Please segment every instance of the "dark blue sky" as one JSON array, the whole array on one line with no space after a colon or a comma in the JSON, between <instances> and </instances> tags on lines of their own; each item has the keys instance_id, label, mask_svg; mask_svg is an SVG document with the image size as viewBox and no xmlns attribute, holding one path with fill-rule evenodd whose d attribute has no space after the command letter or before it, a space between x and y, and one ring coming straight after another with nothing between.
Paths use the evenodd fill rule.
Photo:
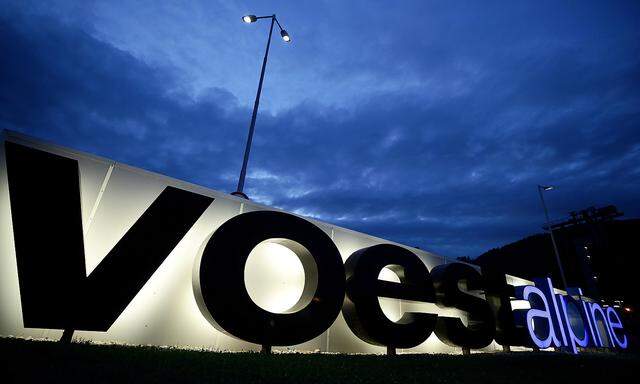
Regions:
<instances>
[{"instance_id":1,"label":"dark blue sky","mask_svg":"<svg viewBox=\"0 0 640 384\"><path fill-rule=\"evenodd\" d=\"M536 184L557 184L558 188L547 195L552 218L592 205L616 204L631 218L640 214L640 2L608 1L455 2L445 1L273 1L233 2L228 1L176 2L138 1L73 2L5 1L0 11L0 126L223 191L235 189L269 23L242 24L242 14L277 14L294 39L290 46L275 38L272 47L245 191L256 201L449 256L472 256L538 231L543 220Z\"/></svg>"}]
</instances>

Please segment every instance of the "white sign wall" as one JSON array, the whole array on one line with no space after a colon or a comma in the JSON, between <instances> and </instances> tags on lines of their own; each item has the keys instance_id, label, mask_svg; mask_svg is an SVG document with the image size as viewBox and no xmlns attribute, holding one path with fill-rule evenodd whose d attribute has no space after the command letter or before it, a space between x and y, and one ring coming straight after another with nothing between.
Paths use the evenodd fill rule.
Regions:
<instances>
[{"instance_id":1,"label":"white sign wall","mask_svg":"<svg viewBox=\"0 0 640 384\"><path fill-rule=\"evenodd\" d=\"M214 198L213 202L191 228L113 324L106 332L75 331L74 339L118 343L164 345L237 351L246 350L259 350L260 346L242 341L218 331L203 316L195 300L193 284L194 267L208 237L225 221L244 212L275 209L233 196L94 156L38 141L12 132L5 132L5 140L77 160L79 165L80 189L86 268L89 274L168 185ZM304 280L301 263L288 249L273 243L254 249L245 269L245 283L252 299L263 308L274 312L281 311L294 304L301 293ZM0 157L0 335L56 339L61 338L62 330L25 328L23 323L6 165L3 141ZM274 349L353 353L384 353L386 349L365 343L354 335L340 314L332 326L319 337L300 345ZM335 243L344 261L353 252L363 247L391 242L312 219L307 219L322 229ZM381 302L386 315L393 320L399 319L403 310L418 306L420 310L441 314L454 314L464 318L464 314L451 309L444 310L433 305L411 303L381 298ZM427 341L417 347L398 352L419 352L460 353L459 349L446 346L433 333ZM444 257L418 249L406 247L419 256L429 270L447 261ZM385 269L379 278L397 281L397 275ZM34 221L33 232L35 242L41 228ZM43 198L54 185L41 185ZM512 284L526 284L530 282L509 277ZM494 342L487 350L499 348Z\"/></svg>"}]
</instances>

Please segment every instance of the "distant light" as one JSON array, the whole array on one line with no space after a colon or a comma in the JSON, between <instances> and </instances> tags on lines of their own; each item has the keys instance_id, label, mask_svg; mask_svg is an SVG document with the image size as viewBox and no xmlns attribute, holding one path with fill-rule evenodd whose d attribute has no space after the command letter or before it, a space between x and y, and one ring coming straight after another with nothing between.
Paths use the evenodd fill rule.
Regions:
<instances>
[{"instance_id":1,"label":"distant light","mask_svg":"<svg viewBox=\"0 0 640 384\"><path fill-rule=\"evenodd\" d=\"M598 278L597 274L596 276L595 274L593 277L594 280L597 280Z\"/></svg>"},{"instance_id":2,"label":"distant light","mask_svg":"<svg viewBox=\"0 0 640 384\"><path fill-rule=\"evenodd\" d=\"M555 189L555 187L553 186L540 186L543 190L544 191L549 191Z\"/></svg>"},{"instance_id":3,"label":"distant light","mask_svg":"<svg viewBox=\"0 0 640 384\"><path fill-rule=\"evenodd\" d=\"M631 307L624 307L624 311L627 312L632 312L632 311Z\"/></svg>"},{"instance_id":4,"label":"distant light","mask_svg":"<svg viewBox=\"0 0 640 384\"><path fill-rule=\"evenodd\" d=\"M288 43L289 42L291 41L291 37L289 35L286 30L281 30L281 32L280 33L283 40Z\"/></svg>"},{"instance_id":5,"label":"distant light","mask_svg":"<svg viewBox=\"0 0 640 384\"><path fill-rule=\"evenodd\" d=\"M257 19L255 15L246 15L241 19L246 23L251 23L256 21Z\"/></svg>"}]
</instances>

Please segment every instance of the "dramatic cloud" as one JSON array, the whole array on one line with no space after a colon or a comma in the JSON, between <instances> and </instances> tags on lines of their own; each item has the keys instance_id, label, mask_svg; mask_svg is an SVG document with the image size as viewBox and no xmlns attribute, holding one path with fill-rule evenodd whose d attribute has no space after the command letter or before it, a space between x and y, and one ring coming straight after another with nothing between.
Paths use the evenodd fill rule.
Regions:
<instances>
[{"instance_id":1,"label":"dramatic cloud","mask_svg":"<svg viewBox=\"0 0 640 384\"><path fill-rule=\"evenodd\" d=\"M560 186L548 198L554 216L592 205L615 204L629 216L640 216L640 49L639 7L636 3L518 4L450 4L419 2L397 6L386 2L271 4L295 39L289 47L274 39L247 182L247 193L255 200L354 229L451 256L474 255L539 230L542 218L535 186L542 182ZM235 189L267 26L241 24L238 17L247 12L273 13L261 3L238 6L205 2L187 7L101 3L84 8L62 2L49 6L18 3L5 7L0 18L0 127L16 130L223 191Z\"/></svg>"}]
</instances>

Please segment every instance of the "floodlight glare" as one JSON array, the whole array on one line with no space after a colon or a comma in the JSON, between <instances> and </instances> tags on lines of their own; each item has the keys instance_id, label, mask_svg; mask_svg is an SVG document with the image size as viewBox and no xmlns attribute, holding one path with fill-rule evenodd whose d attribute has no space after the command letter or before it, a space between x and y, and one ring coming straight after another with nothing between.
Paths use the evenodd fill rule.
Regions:
<instances>
[{"instance_id":1,"label":"floodlight glare","mask_svg":"<svg viewBox=\"0 0 640 384\"><path fill-rule=\"evenodd\" d=\"M246 23L251 23L256 21L257 19L255 15L246 15L241 19Z\"/></svg>"},{"instance_id":2,"label":"floodlight glare","mask_svg":"<svg viewBox=\"0 0 640 384\"><path fill-rule=\"evenodd\" d=\"M283 40L288 43L289 42L291 41L291 37L289 35L286 30L281 30L281 32L280 33Z\"/></svg>"}]
</instances>

